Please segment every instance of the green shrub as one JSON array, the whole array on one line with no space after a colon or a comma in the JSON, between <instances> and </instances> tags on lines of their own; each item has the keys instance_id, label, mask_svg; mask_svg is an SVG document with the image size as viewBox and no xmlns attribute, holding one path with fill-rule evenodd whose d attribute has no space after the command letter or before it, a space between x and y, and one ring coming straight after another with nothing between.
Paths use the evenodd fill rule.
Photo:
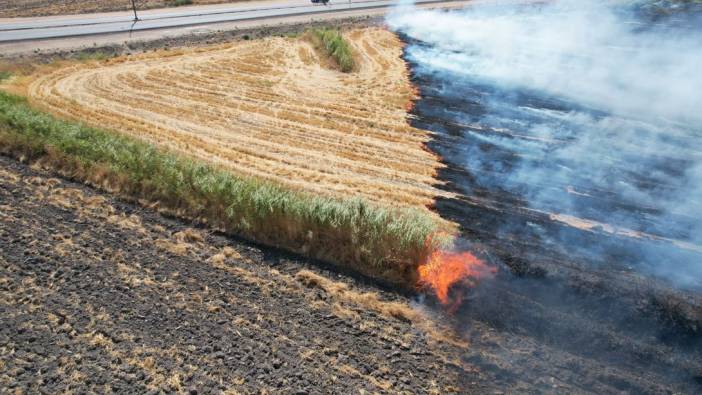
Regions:
<instances>
[{"instance_id":1,"label":"green shrub","mask_svg":"<svg viewBox=\"0 0 702 395\"><path fill-rule=\"evenodd\" d=\"M41 161L65 175L117 193L126 198L159 203L162 208L261 243L282 248L350 268L366 275L398 285L410 287L415 283L417 266L434 247L426 243L438 230L438 221L428 213L412 209L392 209L375 205L361 199L340 200L301 192L256 179L237 176L229 171L161 149L132 137L85 126L79 123L60 120L48 114L32 109L26 99L0 92L0 153L33 161Z\"/></svg>"},{"instance_id":2,"label":"green shrub","mask_svg":"<svg viewBox=\"0 0 702 395\"><path fill-rule=\"evenodd\" d=\"M169 5L173 7L177 7L182 6L194 4L192 0L173 0L169 2Z\"/></svg>"},{"instance_id":3,"label":"green shrub","mask_svg":"<svg viewBox=\"0 0 702 395\"><path fill-rule=\"evenodd\" d=\"M326 54L332 58L339 65L341 72L351 72L355 67L355 63L351 47L338 30L323 28L325 29L317 29L313 30L313 34L319 42Z\"/></svg>"},{"instance_id":4,"label":"green shrub","mask_svg":"<svg viewBox=\"0 0 702 395\"><path fill-rule=\"evenodd\" d=\"M114 56L99 50L92 52L88 51L80 52L76 57L77 60L82 62L97 61L102 61Z\"/></svg>"}]
</instances>

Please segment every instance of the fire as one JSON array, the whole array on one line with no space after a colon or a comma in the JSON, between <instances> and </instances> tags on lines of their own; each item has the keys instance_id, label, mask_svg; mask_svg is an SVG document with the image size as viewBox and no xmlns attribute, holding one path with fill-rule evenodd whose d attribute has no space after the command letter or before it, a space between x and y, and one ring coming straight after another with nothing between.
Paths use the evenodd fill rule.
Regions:
<instances>
[{"instance_id":1,"label":"fire","mask_svg":"<svg viewBox=\"0 0 702 395\"><path fill-rule=\"evenodd\" d=\"M478 280L485 278L490 278L494 276L497 270L496 268L488 265L478 258L469 252L450 252L437 250L430 255L425 263L418 268L420 286L432 289L441 303L451 309L457 308L460 304L462 300L462 295L449 295L450 289L456 284L460 282L465 282L470 286L474 286Z\"/></svg>"},{"instance_id":2,"label":"fire","mask_svg":"<svg viewBox=\"0 0 702 395\"><path fill-rule=\"evenodd\" d=\"M420 97L420 93L419 88L413 85L410 88L411 93L410 95L410 99L406 102L405 106L405 110L408 114L409 113L414 109L416 103L419 99Z\"/></svg>"}]
</instances>

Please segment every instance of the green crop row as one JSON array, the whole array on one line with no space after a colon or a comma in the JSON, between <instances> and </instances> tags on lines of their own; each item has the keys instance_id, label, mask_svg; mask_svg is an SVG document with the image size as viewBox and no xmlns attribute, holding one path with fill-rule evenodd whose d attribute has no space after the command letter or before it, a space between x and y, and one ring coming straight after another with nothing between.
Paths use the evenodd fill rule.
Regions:
<instances>
[{"instance_id":1,"label":"green crop row","mask_svg":"<svg viewBox=\"0 0 702 395\"><path fill-rule=\"evenodd\" d=\"M315 36L319 41L326 54L332 58L339 65L341 72L351 72L355 67L355 63L351 47L338 30L324 28L322 29L316 29L312 31L314 38Z\"/></svg>"},{"instance_id":2,"label":"green crop row","mask_svg":"<svg viewBox=\"0 0 702 395\"><path fill-rule=\"evenodd\" d=\"M161 149L135 138L61 119L35 109L23 98L0 92L0 151L6 155L47 164L64 175L114 192L125 198L159 204L161 208L260 243L281 248L349 268L366 275L400 286L412 286L416 278L416 268L435 246L427 242L440 226L434 217L420 210L382 207L360 199L339 199L307 193L257 179L244 177L206 163Z\"/></svg>"}]
</instances>

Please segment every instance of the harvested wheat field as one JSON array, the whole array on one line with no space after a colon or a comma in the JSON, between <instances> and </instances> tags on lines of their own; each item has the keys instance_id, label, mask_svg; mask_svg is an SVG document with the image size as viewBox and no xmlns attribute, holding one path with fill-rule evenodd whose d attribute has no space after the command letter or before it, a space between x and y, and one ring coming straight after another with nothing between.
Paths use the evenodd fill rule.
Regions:
<instances>
[{"instance_id":1,"label":"harvested wheat field","mask_svg":"<svg viewBox=\"0 0 702 395\"><path fill-rule=\"evenodd\" d=\"M428 133L408 126L405 110L414 97L402 57L402 43L393 33L380 28L352 30L346 36L355 51L357 69L349 74L338 71L303 37L274 37L252 41L242 41L215 47L182 50L118 58L102 62L72 64L41 75L28 86L28 94L33 103L56 114L135 136L179 152L199 158L232 170L237 174L271 180L300 190L342 197L359 197L393 206L428 206L438 193L433 176L440 165L436 157L424 149Z\"/></svg>"}]
</instances>

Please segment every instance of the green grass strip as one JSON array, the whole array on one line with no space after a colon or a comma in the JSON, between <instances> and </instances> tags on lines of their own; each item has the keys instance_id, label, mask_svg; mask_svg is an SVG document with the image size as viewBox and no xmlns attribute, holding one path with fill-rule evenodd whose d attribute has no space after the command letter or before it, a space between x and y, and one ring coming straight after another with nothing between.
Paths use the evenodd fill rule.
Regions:
<instances>
[{"instance_id":1,"label":"green grass strip","mask_svg":"<svg viewBox=\"0 0 702 395\"><path fill-rule=\"evenodd\" d=\"M194 1L190 0L172 0L167 4L174 7L178 7L188 5L192 5Z\"/></svg>"},{"instance_id":2,"label":"green grass strip","mask_svg":"<svg viewBox=\"0 0 702 395\"><path fill-rule=\"evenodd\" d=\"M205 222L233 234L350 268L356 271L396 285L414 286L417 266L433 248L425 243L437 230L437 220L421 210L385 208L360 199L341 200L297 191L273 183L234 175L229 171L165 150L135 138L58 119L49 114L33 109L25 99L0 91L0 152L31 161L41 161L68 177L90 183L129 198L157 202L164 209Z\"/></svg>"},{"instance_id":3,"label":"green grass strip","mask_svg":"<svg viewBox=\"0 0 702 395\"><path fill-rule=\"evenodd\" d=\"M355 63L351 47L338 30L324 28L312 30L314 35L317 39L319 39L325 51L339 66L342 72L351 72L355 67Z\"/></svg>"}]
</instances>

